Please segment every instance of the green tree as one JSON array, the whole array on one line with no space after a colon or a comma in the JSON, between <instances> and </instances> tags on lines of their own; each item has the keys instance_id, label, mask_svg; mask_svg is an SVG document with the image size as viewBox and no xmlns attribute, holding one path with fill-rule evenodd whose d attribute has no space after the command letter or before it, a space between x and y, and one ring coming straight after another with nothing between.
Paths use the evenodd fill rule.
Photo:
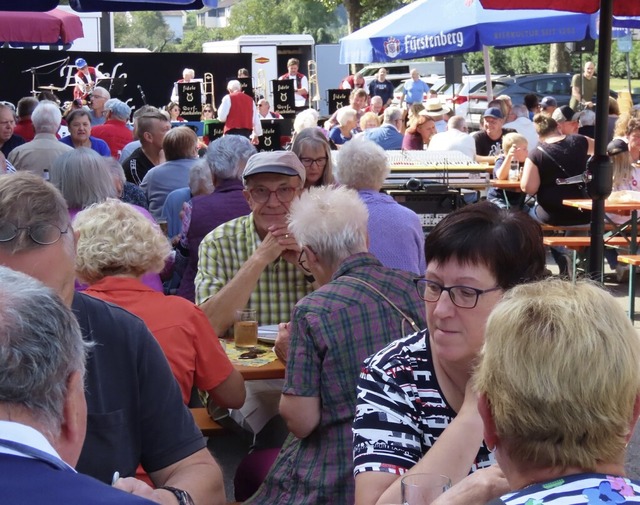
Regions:
<instances>
[{"instance_id":1,"label":"green tree","mask_svg":"<svg viewBox=\"0 0 640 505\"><path fill-rule=\"evenodd\" d=\"M166 52L173 49L171 42L174 38L174 34L164 20L160 11L142 11L141 12L121 13L114 14L114 27L115 47L130 47L145 48L155 52Z\"/></svg>"},{"instance_id":2,"label":"green tree","mask_svg":"<svg viewBox=\"0 0 640 505\"><path fill-rule=\"evenodd\" d=\"M232 7L228 26L225 31L225 37L232 38L248 34L256 35L263 34L293 34L300 33L312 35L317 42L337 42L338 22L336 14L332 11L328 11L321 3L314 0L244 0Z\"/></svg>"},{"instance_id":3,"label":"green tree","mask_svg":"<svg viewBox=\"0 0 640 505\"><path fill-rule=\"evenodd\" d=\"M347 14L347 32L351 33L357 30L362 26L374 21L387 14L401 7L405 4L411 3L412 0L319 0L328 10L335 10L341 3L344 7Z\"/></svg>"},{"instance_id":4,"label":"green tree","mask_svg":"<svg viewBox=\"0 0 640 505\"><path fill-rule=\"evenodd\" d=\"M176 46L176 51L181 52L187 52L191 53L202 52L202 44L205 42L219 40L224 40L226 37L224 29L218 28L207 28L200 25L189 30L185 29L183 38L180 44Z\"/></svg>"}]
</instances>

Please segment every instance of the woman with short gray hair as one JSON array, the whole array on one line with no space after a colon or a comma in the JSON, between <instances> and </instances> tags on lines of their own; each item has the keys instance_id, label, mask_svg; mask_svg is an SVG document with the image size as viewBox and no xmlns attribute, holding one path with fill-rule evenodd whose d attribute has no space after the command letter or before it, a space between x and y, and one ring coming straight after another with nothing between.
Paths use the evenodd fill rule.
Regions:
<instances>
[{"instance_id":1,"label":"woman with short gray hair","mask_svg":"<svg viewBox=\"0 0 640 505\"><path fill-rule=\"evenodd\" d=\"M390 171L385 151L375 143L362 137L357 137L345 145L339 152L334 173L337 182L357 190L360 197L366 204L369 212L368 232L370 242L369 249L386 267L397 268L422 275L426 268L424 249L424 235L421 222L416 213L398 203L390 196L380 191Z\"/></svg>"}]
</instances>

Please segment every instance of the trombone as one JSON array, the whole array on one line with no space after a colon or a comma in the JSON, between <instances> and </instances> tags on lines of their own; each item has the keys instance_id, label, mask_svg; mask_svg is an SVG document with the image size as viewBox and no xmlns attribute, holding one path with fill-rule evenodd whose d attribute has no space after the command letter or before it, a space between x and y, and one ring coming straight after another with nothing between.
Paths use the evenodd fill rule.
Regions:
<instances>
[{"instance_id":1,"label":"trombone","mask_svg":"<svg viewBox=\"0 0 640 505\"><path fill-rule=\"evenodd\" d=\"M217 114L217 110L215 102L215 93L214 82L212 73L208 72L204 74L204 89L205 101L208 102L208 98L210 94L211 99L211 103L214 114Z\"/></svg>"},{"instance_id":2,"label":"trombone","mask_svg":"<svg viewBox=\"0 0 640 505\"><path fill-rule=\"evenodd\" d=\"M319 94L319 90L317 74L317 65L315 60L308 60L308 72L309 94L308 92L309 100L309 108L318 108L318 103L322 100ZM315 104L312 102L316 102Z\"/></svg>"},{"instance_id":3,"label":"trombone","mask_svg":"<svg viewBox=\"0 0 640 505\"><path fill-rule=\"evenodd\" d=\"M257 104L261 98L269 99L268 94L268 85L267 80L266 73L264 69L258 69L257 74L256 87L254 91L254 98Z\"/></svg>"}]
</instances>

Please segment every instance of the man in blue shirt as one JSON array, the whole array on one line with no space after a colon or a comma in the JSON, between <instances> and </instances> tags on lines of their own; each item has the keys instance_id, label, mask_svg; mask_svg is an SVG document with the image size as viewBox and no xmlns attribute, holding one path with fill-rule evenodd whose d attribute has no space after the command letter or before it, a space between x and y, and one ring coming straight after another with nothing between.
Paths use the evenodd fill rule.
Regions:
<instances>
[{"instance_id":1,"label":"man in blue shirt","mask_svg":"<svg viewBox=\"0 0 640 505\"><path fill-rule=\"evenodd\" d=\"M406 98L407 107L409 107L415 103L422 103L430 88L428 84L421 80L418 70L414 68L411 71L411 79L405 82L402 96L400 100L400 106Z\"/></svg>"}]
</instances>

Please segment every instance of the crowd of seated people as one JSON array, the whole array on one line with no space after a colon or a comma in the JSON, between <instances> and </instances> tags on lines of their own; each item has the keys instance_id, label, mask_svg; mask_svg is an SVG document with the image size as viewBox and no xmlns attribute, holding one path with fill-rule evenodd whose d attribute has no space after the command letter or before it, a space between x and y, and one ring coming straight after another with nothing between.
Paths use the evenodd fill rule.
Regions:
<instances>
[{"instance_id":1,"label":"crowd of seated people","mask_svg":"<svg viewBox=\"0 0 640 505\"><path fill-rule=\"evenodd\" d=\"M618 462L638 413L632 408L611 443L617 449L594 466L586 459L567 459L577 470L570 474L527 470L501 424L512 422L495 409L493 396L511 377L506 366L495 381L482 363L504 358L500 331L514 333L507 311L527 310L547 290L582 304L610 302L596 287L536 282L547 274L540 224L587 224L589 212L574 213L560 201L579 194L577 186L557 186L555 179L582 173L594 141L579 131L591 120L588 109L577 112L545 96L531 121L526 107L503 96L488 104L479 133L469 133L466 122L435 103L413 103L409 110L389 104L381 111L359 87L344 107L321 128L317 111L309 109L297 114L290 150L258 152L253 138L229 134L210 142L200 160L198 135L185 125L172 128L169 114L153 106L140 107L129 124L131 108L114 98L87 111L81 107L65 116L69 135L59 139L62 115L55 101L22 99L17 109L0 102L0 265L29 275L49 287L31 286L50 297L58 296L78 321L87 352L85 388L87 435L78 457L57 454L80 471L110 485L117 471L116 488L159 503L223 504L226 499L221 472L188 410L194 388L208 394L208 412L229 412L226 434L238 429L251 438L251 460L236 477L236 498L252 503L399 503L401 476L429 472L445 473L453 482L449 504L472 503L469 489L479 489L477 500L501 496L505 503L523 503L538 496L522 484L526 478L543 490L547 480L571 478L586 490L625 478ZM425 238L419 216L382 191L390 170L386 150L461 151L474 161L494 163L494 178L506 179L513 160L522 168L521 193L491 192L487 200L449 213ZM229 337L237 309L256 308L261 325L278 325L275 353L284 365L284 379L245 382L227 356L219 339ZM640 156L640 136L635 111L621 113L612 105L610 154L615 161L614 186L631 189ZM611 311L612 334L630 340L615 311ZM553 250L562 277L568 273L565 250ZM535 321L523 319L522 335L536 331ZM531 195L531 207L515 205L524 193ZM549 308L551 320L570 320ZM567 339L560 326L549 338ZM637 384L626 388L637 396Z\"/></svg>"}]
</instances>

